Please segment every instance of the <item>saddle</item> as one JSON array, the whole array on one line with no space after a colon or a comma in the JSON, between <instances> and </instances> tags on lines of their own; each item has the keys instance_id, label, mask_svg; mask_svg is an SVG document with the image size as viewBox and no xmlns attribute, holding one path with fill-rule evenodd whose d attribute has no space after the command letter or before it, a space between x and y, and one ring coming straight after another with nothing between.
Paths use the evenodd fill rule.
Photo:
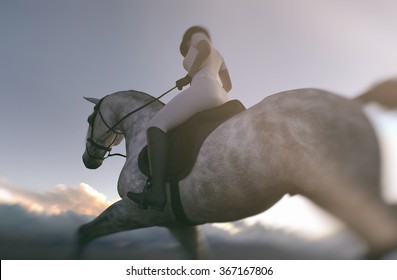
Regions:
<instances>
[{"instance_id":1,"label":"saddle","mask_svg":"<svg viewBox=\"0 0 397 280\"><path fill-rule=\"evenodd\" d=\"M167 133L168 141L168 157L167 176L168 182L179 181L186 177L191 171L197 157L202 144L211 132L224 122L235 115L245 110L244 104L237 100L232 100L218 107L197 113L185 122ZM147 146L145 146L140 153L138 159L138 164L141 171L148 178L150 173Z\"/></svg>"},{"instance_id":2,"label":"saddle","mask_svg":"<svg viewBox=\"0 0 397 280\"><path fill-rule=\"evenodd\" d=\"M196 225L188 219L183 209L179 193L179 181L188 176L192 169L199 153L200 148L205 140L211 133L215 129L224 122L235 115L245 110L244 104L237 100L232 100L218 107L197 113L185 122L167 133L168 143L168 147L167 180L170 184L171 204L173 211L178 221L186 225ZM145 176L150 177L150 172L147 145L140 152L138 159L138 165L141 171Z\"/></svg>"}]
</instances>

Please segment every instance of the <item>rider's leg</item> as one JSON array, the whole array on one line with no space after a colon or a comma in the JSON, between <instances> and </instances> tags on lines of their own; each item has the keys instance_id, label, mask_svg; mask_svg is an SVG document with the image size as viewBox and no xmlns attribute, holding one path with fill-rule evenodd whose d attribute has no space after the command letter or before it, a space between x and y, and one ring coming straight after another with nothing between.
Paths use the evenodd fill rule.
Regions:
<instances>
[{"instance_id":1,"label":"rider's leg","mask_svg":"<svg viewBox=\"0 0 397 280\"><path fill-rule=\"evenodd\" d=\"M166 194L165 189L166 177L167 155L167 133L156 127L151 127L147 129L147 141L149 161L150 171L152 179L151 182L151 186L148 192L138 193L128 192L128 197L135 202L139 204L143 207L149 206L154 209L162 211L166 203Z\"/></svg>"}]
</instances>

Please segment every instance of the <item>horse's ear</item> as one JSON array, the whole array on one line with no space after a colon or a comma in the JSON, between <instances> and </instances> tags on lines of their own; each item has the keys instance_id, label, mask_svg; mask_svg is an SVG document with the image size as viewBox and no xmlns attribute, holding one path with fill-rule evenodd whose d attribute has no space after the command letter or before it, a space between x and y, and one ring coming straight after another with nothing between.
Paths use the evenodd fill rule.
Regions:
<instances>
[{"instance_id":1,"label":"horse's ear","mask_svg":"<svg viewBox=\"0 0 397 280\"><path fill-rule=\"evenodd\" d=\"M98 105L99 100L100 99L88 97L84 97L84 99L96 105L97 103Z\"/></svg>"}]
</instances>

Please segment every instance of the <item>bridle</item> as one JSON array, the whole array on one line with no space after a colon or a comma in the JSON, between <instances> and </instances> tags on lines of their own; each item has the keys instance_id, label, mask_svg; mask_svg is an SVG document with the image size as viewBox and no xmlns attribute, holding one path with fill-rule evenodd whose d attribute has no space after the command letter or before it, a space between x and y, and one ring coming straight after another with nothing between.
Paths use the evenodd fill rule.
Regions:
<instances>
[{"instance_id":1,"label":"bridle","mask_svg":"<svg viewBox=\"0 0 397 280\"><path fill-rule=\"evenodd\" d=\"M112 147L116 140L119 135L123 134L123 133L115 130L114 127L116 126L109 126L107 122L105 120L100 110L100 107L103 101L107 96L105 96L95 105L93 114L89 117L88 121L91 128L90 136L87 138L86 145L86 152L90 158L96 159L99 160L103 160L109 157L117 155L120 156L126 157L125 155L119 154L110 154ZM99 115L101 119L105 125L108 129L106 133L110 131L114 132L115 133L115 137L114 138L109 145L110 146L105 146L100 144L96 141L94 139L94 126L96 118ZM88 148L87 143L89 143L97 149L100 150L104 151L103 155L101 157L91 154L90 151L89 146Z\"/></svg>"},{"instance_id":2,"label":"bridle","mask_svg":"<svg viewBox=\"0 0 397 280\"><path fill-rule=\"evenodd\" d=\"M97 104L95 105L93 114L89 117L88 121L91 128L90 136L86 139L86 152L89 157L93 159L100 160L104 160L109 157L116 156L126 157L125 155L118 153L111 154L112 147L116 140L118 136L124 134L121 132L116 130L115 128L126 119L130 116L136 113L151 104L158 100L176 88L178 86L175 86L158 97L152 100L132 111L127 114L117 122L111 126L106 122L100 110L100 107L102 103L107 96L106 96L99 100ZM105 125L108 129L108 130L105 134L111 131L116 134L114 138L109 145L110 146L105 146L100 144L94 140L94 126L96 118L98 114ZM87 143L89 143L97 149L104 152L101 157L91 154L88 147Z\"/></svg>"}]
</instances>

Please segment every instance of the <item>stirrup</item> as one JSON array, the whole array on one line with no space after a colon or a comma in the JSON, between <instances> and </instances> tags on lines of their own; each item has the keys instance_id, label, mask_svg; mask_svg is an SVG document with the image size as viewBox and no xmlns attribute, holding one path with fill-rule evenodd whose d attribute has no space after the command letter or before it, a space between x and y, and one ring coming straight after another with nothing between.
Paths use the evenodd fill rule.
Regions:
<instances>
[{"instance_id":1,"label":"stirrup","mask_svg":"<svg viewBox=\"0 0 397 280\"><path fill-rule=\"evenodd\" d=\"M142 192L140 193L131 192L127 192L127 197L129 198L136 203L137 203L140 209L148 209L148 207L146 203L145 202L145 193L148 193L151 188L151 179L150 175L147 179L145 186ZM138 200L137 198L138 196Z\"/></svg>"},{"instance_id":2,"label":"stirrup","mask_svg":"<svg viewBox=\"0 0 397 280\"><path fill-rule=\"evenodd\" d=\"M166 200L165 199L164 203L156 204L152 203L155 201L147 201L148 199L144 196L147 194L149 194L149 192L145 192L139 193L128 192L127 195L131 200L138 204L141 209L149 209L147 208L153 209L159 211L163 211L164 208L166 204Z\"/></svg>"},{"instance_id":3,"label":"stirrup","mask_svg":"<svg viewBox=\"0 0 397 280\"><path fill-rule=\"evenodd\" d=\"M130 192L127 193L127 197L131 199L133 201L138 204L140 209L149 209L147 208L153 209L159 211L163 211L164 208L166 204L166 198L164 202L165 203L156 204L150 203L146 200L148 200L145 196L150 194L151 188L152 188L151 177L149 177L145 185L143 192L140 193Z\"/></svg>"}]
</instances>

